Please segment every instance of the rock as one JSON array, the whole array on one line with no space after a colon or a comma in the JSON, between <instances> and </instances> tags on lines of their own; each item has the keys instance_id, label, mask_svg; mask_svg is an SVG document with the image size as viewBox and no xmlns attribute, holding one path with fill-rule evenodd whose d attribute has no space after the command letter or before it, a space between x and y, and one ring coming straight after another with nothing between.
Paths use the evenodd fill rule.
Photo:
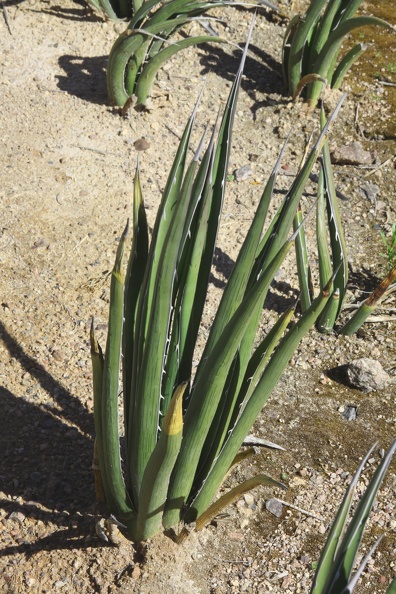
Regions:
<instances>
[{"instance_id":1,"label":"rock","mask_svg":"<svg viewBox=\"0 0 396 594\"><path fill-rule=\"evenodd\" d=\"M150 148L150 143L144 138L140 138L134 142L134 146L137 151L144 151Z\"/></svg>"},{"instance_id":2,"label":"rock","mask_svg":"<svg viewBox=\"0 0 396 594\"><path fill-rule=\"evenodd\" d=\"M293 580L292 576L291 575L287 575L282 582L281 587L283 589L288 589L291 584Z\"/></svg>"},{"instance_id":3,"label":"rock","mask_svg":"<svg viewBox=\"0 0 396 594\"><path fill-rule=\"evenodd\" d=\"M346 406L340 408L339 411L342 415L347 421L351 421L356 420L357 416L357 407L355 406Z\"/></svg>"},{"instance_id":4,"label":"rock","mask_svg":"<svg viewBox=\"0 0 396 594\"><path fill-rule=\"evenodd\" d=\"M339 148L335 149L331 156L332 162L341 165L372 165L373 161L372 155L369 151L365 151L361 143L356 141L348 145L344 145Z\"/></svg>"},{"instance_id":5,"label":"rock","mask_svg":"<svg viewBox=\"0 0 396 594\"><path fill-rule=\"evenodd\" d=\"M254 496L250 493L245 493L243 497L245 501L246 505L247 505L250 507L254 505Z\"/></svg>"},{"instance_id":6,"label":"rock","mask_svg":"<svg viewBox=\"0 0 396 594\"><path fill-rule=\"evenodd\" d=\"M239 168L234 171L234 176L237 182L240 182L245 181L250 178L253 174L253 170L249 164L248 164Z\"/></svg>"},{"instance_id":7,"label":"rock","mask_svg":"<svg viewBox=\"0 0 396 594\"><path fill-rule=\"evenodd\" d=\"M20 512L13 512L9 515L9 519L13 521L17 522L21 524L25 521L25 517L26 518L24 514Z\"/></svg>"},{"instance_id":8,"label":"rock","mask_svg":"<svg viewBox=\"0 0 396 594\"><path fill-rule=\"evenodd\" d=\"M376 203L376 197L378 193L379 195L380 189L378 185L370 183L371 182L366 182L360 186L359 189L360 192L363 197L369 199L371 202Z\"/></svg>"},{"instance_id":9,"label":"rock","mask_svg":"<svg viewBox=\"0 0 396 594\"><path fill-rule=\"evenodd\" d=\"M53 358L58 361L62 361L65 357L63 351L59 349L55 349L57 350L53 350L52 353Z\"/></svg>"},{"instance_id":10,"label":"rock","mask_svg":"<svg viewBox=\"0 0 396 594\"><path fill-rule=\"evenodd\" d=\"M281 517L283 509L283 507L282 503L278 500L274 498L267 500L265 504L267 511L268 511L272 514L277 517Z\"/></svg>"},{"instance_id":11,"label":"rock","mask_svg":"<svg viewBox=\"0 0 396 594\"><path fill-rule=\"evenodd\" d=\"M141 570L139 566L137 565L135 565L132 571L131 577L135 580L139 579L141 575Z\"/></svg>"},{"instance_id":12,"label":"rock","mask_svg":"<svg viewBox=\"0 0 396 594\"><path fill-rule=\"evenodd\" d=\"M346 371L348 380L351 385L365 392L370 392L384 389L392 381L389 375L384 370L378 361L368 358L360 358L347 365Z\"/></svg>"}]
</instances>

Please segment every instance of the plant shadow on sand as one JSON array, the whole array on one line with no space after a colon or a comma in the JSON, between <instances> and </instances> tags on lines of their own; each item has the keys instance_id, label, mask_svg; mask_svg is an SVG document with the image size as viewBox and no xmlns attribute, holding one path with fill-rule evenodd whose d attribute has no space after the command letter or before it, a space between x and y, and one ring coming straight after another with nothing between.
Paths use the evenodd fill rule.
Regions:
<instances>
[{"instance_id":1,"label":"plant shadow on sand","mask_svg":"<svg viewBox=\"0 0 396 594\"><path fill-rule=\"evenodd\" d=\"M290 283L280 280L273 279L271 287L264 303L264 309L281 314L294 304L299 295L299 291L291 287ZM235 262L222 250L216 246L212 266L212 272L210 276L210 283L217 288L224 289L233 269Z\"/></svg>"},{"instance_id":2,"label":"plant shadow on sand","mask_svg":"<svg viewBox=\"0 0 396 594\"><path fill-rule=\"evenodd\" d=\"M59 65L66 74L56 76L59 89L88 102L101 105L105 105L109 103L106 84L106 74L107 56L85 57L70 55L64 55L59 58ZM279 72L280 66L269 54L255 46L250 46L243 79L241 85L244 90L254 102L251 108L254 118L258 117L256 112L262 107L274 104L273 99L257 100L257 93L276 94L282 94L284 89L282 78ZM197 47L197 59L203 67L200 74L204 76L210 72L228 81L233 81L239 65L241 54L237 50L231 55L220 48L209 44L203 44ZM254 53L259 59L253 58ZM204 55L202 49L206 50Z\"/></svg>"},{"instance_id":3,"label":"plant shadow on sand","mask_svg":"<svg viewBox=\"0 0 396 594\"><path fill-rule=\"evenodd\" d=\"M65 71L65 76L57 76L58 87L63 91L94 104L105 105L109 103L106 85L106 68L108 56L88 57L69 55L64 55L59 58L59 65ZM251 44L249 50L241 86L254 102L251 108L254 120L256 119L258 110L266 106L289 101L287 96L284 100L274 99L274 95L282 95L285 89L281 73L281 66L272 56L263 49ZM228 81L233 81L239 66L243 44L239 52L236 48L231 54L215 44L204 43L196 46L196 59L203 67L200 73L203 77L209 73L213 73ZM272 95L273 98L257 99L258 93Z\"/></svg>"},{"instance_id":4,"label":"plant shadow on sand","mask_svg":"<svg viewBox=\"0 0 396 594\"><path fill-rule=\"evenodd\" d=\"M241 84L242 88L254 102L250 109L253 115L253 119L257 119L257 112L260 108L277 103L288 102L291 98L285 97L283 101L278 99L274 100L274 95L283 95L285 90L281 70L281 65L269 54L264 50L252 44L248 46L249 48ZM200 74L205 75L212 72L228 81L233 81L240 61L241 53L236 49L231 55L225 51L220 47L207 44L201 44L198 49L205 49L205 54L200 53L200 62L203 67ZM261 100L258 99L258 94L264 94L272 96Z\"/></svg>"},{"instance_id":5,"label":"plant shadow on sand","mask_svg":"<svg viewBox=\"0 0 396 594\"><path fill-rule=\"evenodd\" d=\"M90 7L84 0L74 0L75 8L64 7L60 4L58 5L54 5L47 9L40 8L40 13L45 13L51 16L55 16L61 18L74 21L81 21L81 20L93 22L103 22L103 18L92 9ZM9 0L9 4L16 4L17 2Z\"/></svg>"},{"instance_id":6,"label":"plant shadow on sand","mask_svg":"<svg viewBox=\"0 0 396 594\"><path fill-rule=\"evenodd\" d=\"M49 394L52 402L34 404L14 395L6 387L0 387L0 393L2 413L0 417L0 447L2 454L0 458L0 505L7 513L20 512L28 518L56 524L58 529L33 543L27 534L27 541L15 544L11 540L2 548L0 555L5 556L20 552L30 555L44 549L82 548L88 546L104 546L103 542L91 540L95 527L94 515L99 511L95 500L94 485L91 467L93 450L93 415L87 411L77 399L61 385L39 364L23 350L2 324L0 324L0 337L11 355L37 382L40 388Z\"/></svg>"},{"instance_id":7,"label":"plant shadow on sand","mask_svg":"<svg viewBox=\"0 0 396 594\"><path fill-rule=\"evenodd\" d=\"M105 71L107 62L107 56L91 57L84 57L69 55L64 55L59 58L59 65L65 73L65 76L56 76L59 89L88 102L105 106L108 102Z\"/></svg>"}]
</instances>

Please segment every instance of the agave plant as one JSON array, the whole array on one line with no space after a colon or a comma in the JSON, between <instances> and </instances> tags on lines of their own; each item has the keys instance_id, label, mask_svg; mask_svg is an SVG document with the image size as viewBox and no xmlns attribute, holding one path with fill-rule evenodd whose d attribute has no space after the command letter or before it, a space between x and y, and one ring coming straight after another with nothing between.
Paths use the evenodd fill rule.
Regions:
<instances>
[{"instance_id":1,"label":"agave plant","mask_svg":"<svg viewBox=\"0 0 396 594\"><path fill-rule=\"evenodd\" d=\"M333 268L338 270L331 291L331 296L326 306L318 318L316 325L319 331L327 333L331 332L342 308L346 292L348 276L348 261L342 225L339 213L328 141L327 138L323 145L321 157L319 161L318 192L316 222L316 234L319 268L320 289L323 289L332 273ZM313 298L313 290L304 225L302 223L302 210L300 206L295 216L294 223L294 229L299 228L295 243L297 267L301 293L301 307L304 312L311 305ZM321 114L321 121L322 129L325 125L325 118L323 108ZM329 234L330 246L327 238Z\"/></svg>"},{"instance_id":2,"label":"agave plant","mask_svg":"<svg viewBox=\"0 0 396 594\"><path fill-rule=\"evenodd\" d=\"M311 0L309 7L304 15L297 15L291 19L284 37L282 59L284 81L288 89L288 93L294 97L298 96L303 88L307 85L305 93L306 99L311 108L315 108L324 84L328 84L332 89L338 89L346 73L367 47L363 44L359 43L349 50L337 64L342 44L348 34L356 28L372 25L386 27L392 27L385 20L370 16L363 16L353 17L364 0Z\"/></svg>"},{"instance_id":3,"label":"agave plant","mask_svg":"<svg viewBox=\"0 0 396 594\"><path fill-rule=\"evenodd\" d=\"M225 43L223 39L213 34L187 37L171 42L170 38L183 27L194 20L198 20L210 10L222 6L244 6L244 3L232 2L228 0L170 0L164 3L159 0L145 0L134 5L133 16L127 28L116 40L110 52L107 69L107 78L108 94L111 102L120 107L129 106L129 100L133 99L137 106L145 104L150 93L154 79L161 66L175 54L185 48L204 43ZM276 6L266 0L260 2L273 10L278 11Z\"/></svg>"},{"instance_id":4,"label":"agave plant","mask_svg":"<svg viewBox=\"0 0 396 594\"><path fill-rule=\"evenodd\" d=\"M320 290L324 288L333 269L338 271L335 275L330 297L324 309L318 317L316 324L317 329L323 333L329 333L333 331L335 324L339 319L345 301L348 277L348 259L343 229L338 207L328 141L326 137L323 144L322 153L319 161L318 192L316 226L316 234L319 268ZM304 312L312 303L314 293L302 212L300 204L293 222L294 228L298 230L295 240L296 258L301 294L301 308ZM395 291L396 267L393 267L366 300L362 302L353 315L341 326L336 329L339 334L350 335L356 332L379 305L382 300L391 293ZM321 114L321 124L323 128L326 124L323 108Z\"/></svg>"},{"instance_id":5,"label":"agave plant","mask_svg":"<svg viewBox=\"0 0 396 594\"><path fill-rule=\"evenodd\" d=\"M184 38L172 43L167 40L185 25L213 8L227 4L224 0L211 1L191 0L172 0L163 4L157 0L146 0L135 13L125 32L121 34L115 42L110 52L107 69L107 81L109 98L114 104L123 107L131 96L136 96L136 105L144 105L149 95L156 74L165 61L182 49L205 42L212 42L221 43L222 39L213 35L204 35Z\"/></svg>"},{"instance_id":6,"label":"agave plant","mask_svg":"<svg viewBox=\"0 0 396 594\"><path fill-rule=\"evenodd\" d=\"M392 457L396 450L396 440L394 440L388 451L382 459L366 489L346 529L348 517L356 487L364 466L375 448L376 444L371 448L359 466L357 471L352 480L332 526L315 573L311 594L351 594L355 587L368 561L381 541L381 536L360 563L353 576L352 575L356 557L369 516L372 507ZM387 590L387 594L394 594L396 590L396 579L394 579Z\"/></svg>"},{"instance_id":7,"label":"agave plant","mask_svg":"<svg viewBox=\"0 0 396 594\"><path fill-rule=\"evenodd\" d=\"M131 19L133 15L135 15L145 2L149 2L151 0L87 0L88 5L95 11L103 15L107 18L111 20L117 21L125 19ZM259 4L264 5L273 10L278 11L277 6L273 4L268 0L261 0ZM155 2L155 4L159 4L159 2Z\"/></svg>"},{"instance_id":8,"label":"agave plant","mask_svg":"<svg viewBox=\"0 0 396 594\"><path fill-rule=\"evenodd\" d=\"M233 463L238 460L239 449L301 339L314 323L327 301L332 278L298 321L288 329L293 308L282 315L268 334L254 347L264 301L271 282L293 243L294 237L288 238L294 215L306 182L324 143L332 117L323 129L264 235L263 229L282 153L264 190L251 225L223 294L200 361L193 374L193 356L205 301L227 175L227 169L236 101L247 49L229 96L216 140L214 131L201 159L202 141L190 165L186 165L187 153L197 105L184 131L161 201L150 245L138 169L134 184L133 241L125 276L122 272L127 233L126 229L120 242L111 279L109 324L105 355L100 349L92 325L91 350L93 362L96 446L105 497L111 513L126 525L130 539L137 541L146 539L162 529L194 521L200 528L243 491L259 484L283 486L264 474L250 479L212 504L213 499ZM119 374L121 355L125 440L122 466L118 428Z\"/></svg>"},{"instance_id":9,"label":"agave plant","mask_svg":"<svg viewBox=\"0 0 396 594\"><path fill-rule=\"evenodd\" d=\"M90 7L95 11L103 15L107 18L114 21L129 20L142 8L143 4L150 4L152 8L160 4L158 1L154 2L150 2L150 0L87 0ZM169 0L168 3L170 3L174 0Z\"/></svg>"}]
</instances>

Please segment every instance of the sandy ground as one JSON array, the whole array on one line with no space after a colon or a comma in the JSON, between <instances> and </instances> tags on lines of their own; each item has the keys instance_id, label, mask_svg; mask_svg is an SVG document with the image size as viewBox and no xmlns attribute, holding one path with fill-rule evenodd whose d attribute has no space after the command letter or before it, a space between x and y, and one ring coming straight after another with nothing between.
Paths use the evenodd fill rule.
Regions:
<instances>
[{"instance_id":1,"label":"sandy ground","mask_svg":"<svg viewBox=\"0 0 396 594\"><path fill-rule=\"evenodd\" d=\"M329 525L358 461L375 441L386 449L395 435L394 385L369 395L336 382L328 371L361 356L371 356L395 378L396 333L394 320L367 324L357 337L320 336L315 330L304 340L254 428L254 433L282 445L286 452L264 451L242 467L227 481L231 485L262 470L289 485L286 494L259 488L230 508L228 517L177 545L167 536L159 536L137 551L130 542L104 543L95 533L95 523L108 513L95 503L91 465L94 436L88 330L93 313L103 342L106 331L109 286L107 278L122 228L131 212L131 188L136 159L135 141L145 137L151 147L140 155L145 202L151 226L180 135L206 75L207 85L198 119L194 143L208 121L213 122L220 102L225 100L241 53L213 46L188 50L171 60L160 73L152 94L153 110L123 118L107 102L105 76L106 58L121 27L89 15L80 2L30 1L5 3L12 35L0 14L1 77L0 144L1 199L0 252L1 269L0 422L0 588L9 593L89 592L222 594L231 593L308 592L314 568ZM261 191L289 129L294 128L279 182L278 202L297 167L307 134L318 125L318 117L284 96L280 70L280 50L286 23L263 10L258 17L238 105L229 173L248 163L253 173L246 181L229 181L207 309L200 340L202 344L223 285L252 216ZM372 154L372 168L335 166L337 188L346 198L340 205L352 271L349 301L360 300L387 273L379 229L388 230L395 219L394 116L394 88L364 77L357 67L344 86L352 89L330 136L333 149L356 139ZM380 533L386 535L363 577L359 593L382 594L396 571L395 477L393 464L376 504L362 548L364 553ZM265 311L262 332L296 294L298 285L292 258L279 273ZM218 13L227 23L217 25L220 34L238 44L244 41L252 15L248 11L230 9ZM299 509L285 506L279 519L266 511L265 502L275 494ZM380 457L376 448L360 486L361 493ZM341 414L345 405L357 406L357 420L347 422ZM364 189L366 183L376 185L375 201L371 201ZM396 63L391 47L385 63ZM307 197L316 190L313 183L307 186ZM394 298L386 306L395 308Z\"/></svg>"}]
</instances>

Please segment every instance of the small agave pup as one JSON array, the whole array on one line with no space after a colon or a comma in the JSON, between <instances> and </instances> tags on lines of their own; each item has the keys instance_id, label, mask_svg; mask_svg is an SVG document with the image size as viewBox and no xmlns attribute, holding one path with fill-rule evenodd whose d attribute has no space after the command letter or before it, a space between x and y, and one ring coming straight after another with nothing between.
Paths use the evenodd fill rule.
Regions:
<instances>
[{"instance_id":1,"label":"small agave pup","mask_svg":"<svg viewBox=\"0 0 396 594\"><path fill-rule=\"evenodd\" d=\"M134 183L133 241L125 277L123 273L123 261L127 232L121 238L111 279L109 323L106 350L103 356L92 327L91 348L93 365L96 442L95 446L106 502L112 514L127 527L129 537L135 541L145 540L163 529L194 521L199 529L242 493L260 484L284 486L263 474L243 483L213 503L216 493L229 470L241 457L238 451L303 336L315 322L326 303L333 277L295 324L289 327L294 308L285 312L255 350L254 345L265 298L271 282L293 243L294 237L288 239L294 216L306 182L326 138L329 123L325 126L264 235L263 230L281 156L266 186L220 303L202 356L193 377L193 355L206 296L226 180L234 114L246 51L228 99L216 141L214 132L201 158L201 145L190 165L185 165L196 108L185 129L161 201L150 245L138 171ZM119 376L121 352L125 435L124 464L121 463L118 423Z\"/></svg>"},{"instance_id":2,"label":"small agave pup","mask_svg":"<svg viewBox=\"0 0 396 594\"><path fill-rule=\"evenodd\" d=\"M347 291L348 271L348 259L341 218L339 212L328 140L327 138L323 144L321 157L319 161L318 192L316 224L316 235L319 270L320 288L324 288L334 268L338 271L335 276L329 300L317 320L316 326L319 331L325 333L333 332L335 324L339 321ZM361 303L356 311L343 325L339 325L336 329L337 333L347 335L354 334L379 305L382 300L391 293L395 291L396 266L394 266L366 300ZM304 312L311 304L313 298L312 281L304 225L302 221L302 215L300 207L294 218L293 225L295 229L300 228L295 240L297 266L301 295L301 308ZM321 124L323 128L326 124L323 108L321 114Z\"/></svg>"},{"instance_id":3,"label":"small agave pup","mask_svg":"<svg viewBox=\"0 0 396 594\"><path fill-rule=\"evenodd\" d=\"M367 522L378 491L382 483L392 458L396 450L396 440L394 440L378 466L368 485L347 526L348 517L359 478L367 461L374 450L376 444L371 448L359 466L353 478L337 513L319 560L310 594L352 594L354 589L368 562L381 540L382 536L376 542L362 560L352 576L356 558ZM396 594L396 577L388 587L386 594Z\"/></svg>"},{"instance_id":4,"label":"small agave pup","mask_svg":"<svg viewBox=\"0 0 396 594\"><path fill-rule=\"evenodd\" d=\"M156 75L163 64L175 54L185 48L202 43L217 42L224 42L221 38L210 35L204 35L184 38L172 43L167 40L175 33L190 22L194 18L207 12L211 9L224 4L224 0L210 2L177 0L173 0L157 7L161 3L147 0L134 15L127 28L117 39L113 45L109 56L107 68L107 83L109 98L111 102L118 106L127 108L130 98L135 97L137 105L145 105Z\"/></svg>"}]
</instances>

